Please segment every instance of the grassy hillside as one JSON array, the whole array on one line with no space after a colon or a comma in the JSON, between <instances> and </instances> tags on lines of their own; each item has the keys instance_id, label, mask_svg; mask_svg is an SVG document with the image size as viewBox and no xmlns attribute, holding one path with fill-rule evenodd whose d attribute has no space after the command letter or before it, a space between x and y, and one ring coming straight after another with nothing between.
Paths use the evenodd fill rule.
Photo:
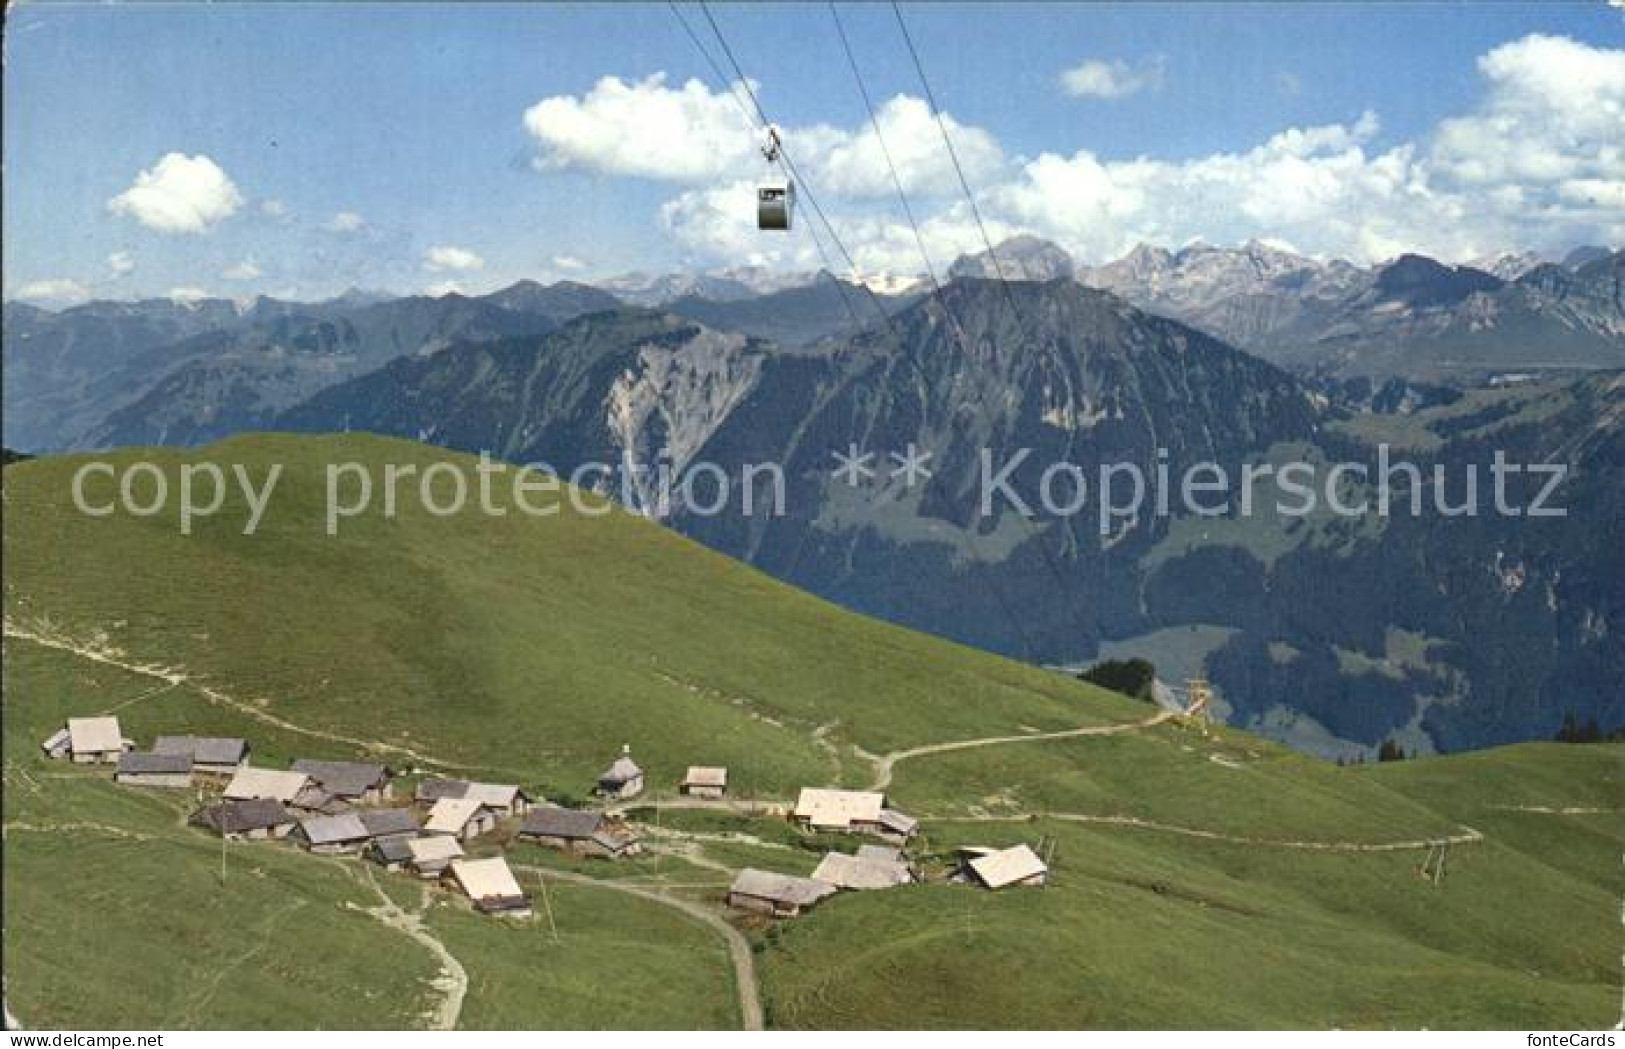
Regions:
<instances>
[{"instance_id":1,"label":"grassy hillside","mask_svg":"<svg viewBox=\"0 0 1625 1049\"><path fill-rule=\"evenodd\" d=\"M86 519L68 505L73 458L14 464L5 469L5 939L8 1003L29 1026L424 1026L450 1015L464 1027L731 1027L741 1023L739 937L748 939L770 1026L1261 1026L1598 1027L1618 1019L1621 747L1536 746L1361 769L1336 769L1238 732L1174 720L1145 726L1155 709L1066 679L841 612L626 514L434 518L406 499L398 520L347 520L337 540L322 534L322 468L329 460L428 464L446 453L376 438L252 438L191 452L152 453L174 480L188 460L287 467L258 536L243 537L241 506L179 535L174 517ZM895 801L926 818L917 850L933 870L961 843L1053 845L1052 886L995 895L943 883L837 898L793 924L720 923L722 886L744 865L808 874L824 847L777 820L715 811L639 810L651 855L624 865L572 860L525 845L508 853L553 917L517 925L476 917L448 895L348 860L312 859L283 844L237 843L226 849L182 822L191 797L116 787L105 773L46 762L36 744L67 716L110 710L137 740L176 731L249 735L261 765L300 756L375 757L397 767L503 776L555 797L579 796L625 741L666 796L688 763L729 764L736 790L771 802L806 784L889 782ZM1442 885L1418 877L1427 839L1457 838ZM1078 728L1102 734L1025 739Z\"/></svg>"},{"instance_id":2,"label":"grassy hillside","mask_svg":"<svg viewBox=\"0 0 1625 1049\"><path fill-rule=\"evenodd\" d=\"M871 749L1128 717L1134 709L1090 687L851 616L629 515L483 516L436 518L403 496L396 521L377 514L345 522L337 539L323 534L323 467L331 460L426 465L446 454L402 441L258 438L233 440L193 453L155 452L177 488L179 464L202 459L242 464L261 477L273 462L287 466L258 535L240 535L247 514L240 502L181 536L172 517L93 519L77 513L69 502L73 457L18 465L6 470L6 615L21 625L45 623L83 641L94 638L141 661L175 666L270 714L318 731L362 732L387 758L393 746L568 791L582 791L626 742L658 783L674 783L687 763L728 763L745 791L775 792L832 775L832 754L811 736L822 725L831 744L858 740ZM859 775L845 754L842 776Z\"/></svg>"},{"instance_id":3,"label":"grassy hillside","mask_svg":"<svg viewBox=\"0 0 1625 1049\"><path fill-rule=\"evenodd\" d=\"M316 859L283 844L221 842L183 824L193 793L116 787L106 772L43 761L21 713L48 720L136 701L118 712L126 729L146 719L206 731L245 732L274 751L288 737L214 709L187 687L155 691L151 680L9 638L5 648L5 963L8 1003L28 1027L105 1029L306 1027L400 1029L427 1025L444 975L434 959L370 913L389 897L406 906L421 905L421 888L412 880L369 871L358 860ZM560 934L557 941L467 914L438 894L427 923L468 971L461 1018L466 1027L552 1026L729 1027L738 1021L723 988L730 977L716 938L658 905L566 885L549 894Z\"/></svg>"}]
</instances>

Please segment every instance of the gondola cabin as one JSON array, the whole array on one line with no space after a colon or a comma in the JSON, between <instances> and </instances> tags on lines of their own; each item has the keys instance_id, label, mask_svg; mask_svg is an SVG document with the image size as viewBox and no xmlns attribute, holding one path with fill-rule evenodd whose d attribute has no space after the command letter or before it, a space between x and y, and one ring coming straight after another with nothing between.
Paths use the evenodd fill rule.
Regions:
<instances>
[{"instance_id":1,"label":"gondola cabin","mask_svg":"<svg viewBox=\"0 0 1625 1049\"><path fill-rule=\"evenodd\" d=\"M795 192L793 182L783 182L762 185L758 190L758 224L760 230L790 230L794 208Z\"/></svg>"}]
</instances>

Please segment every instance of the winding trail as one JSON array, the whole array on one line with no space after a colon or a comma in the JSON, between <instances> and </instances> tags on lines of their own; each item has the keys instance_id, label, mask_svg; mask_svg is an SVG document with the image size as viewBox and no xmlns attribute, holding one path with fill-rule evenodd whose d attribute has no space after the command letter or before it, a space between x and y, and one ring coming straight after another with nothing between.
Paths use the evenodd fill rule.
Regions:
<instances>
[{"instance_id":1,"label":"winding trail","mask_svg":"<svg viewBox=\"0 0 1625 1049\"><path fill-rule=\"evenodd\" d=\"M402 746L381 741L362 739L302 726L266 712L255 705L197 681L189 674L175 668L132 662L119 650L103 645L88 644L48 630L31 629L6 618L3 622L3 635L76 655L88 660L163 682L170 688L186 685L207 701L287 732L344 744L371 753L394 753L431 766L448 769L475 769L479 767L446 760Z\"/></svg>"},{"instance_id":2,"label":"winding trail","mask_svg":"<svg viewBox=\"0 0 1625 1049\"><path fill-rule=\"evenodd\" d=\"M1625 812L1625 809L1583 806L1573 806L1559 807L1540 805L1515 805L1501 804L1488 806L1490 810L1531 814L1558 815L1591 815L1614 814Z\"/></svg>"},{"instance_id":3,"label":"winding trail","mask_svg":"<svg viewBox=\"0 0 1625 1049\"><path fill-rule=\"evenodd\" d=\"M427 1018L431 1021L430 1029L448 1031L456 1029L469 986L467 971L439 938L429 931L422 919L432 898L425 886L422 910L415 913L404 910L377 884L370 867L363 865L365 880L381 901L380 906L360 909L383 924L408 936L430 951L437 959L441 972L431 983L441 996L441 1000Z\"/></svg>"},{"instance_id":4,"label":"winding trail","mask_svg":"<svg viewBox=\"0 0 1625 1049\"><path fill-rule=\"evenodd\" d=\"M1050 812L1046 813L1016 813L1003 815L943 816L921 816L922 822L953 823L984 823L1018 822L1031 819L1047 819L1080 823L1130 827L1234 844L1335 853L1378 853L1420 850L1443 844L1469 844L1481 842L1486 838L1481 832L1464 824L1456 834L1424 838L1372 843L1345 841L1315 841L1274 839L1232 834L1172 824L1130 816Z\"/></svg>"},{"instance_id":5,"label":"winding trail","mask_svg":"<svg viewBox=\"0 0 1625 1049\"><path fill-rule=\"evenodd\" d=\"M764 1016L752 950L748 940L736 929L722 918L700 904L648 888L624 884L614 879L599 879L569 871L518 864L514 864L515 869L531 872L543 877L620 892L674 908L720 934L726 942L734 972L738 1003L744 1030L759 1031L764 1030Z\"/></svg>"},{"instance_id":6,"label":"winding trail","mask_svg":"<svg viewBox=\"0 0 1625 1049\"><path fill-rule=\"evenodd\" d=\"M1201 713L1207 703L1205 695L1185 710L1163 710L1148 718L1133 722L1091 726L1055 731L981 738L933 744L892 752L880 756L868 755L875 766L875 778L869 787L870 791L883 791L891 784L896 764L907 759L996 745L1036 742L1095 736L1108 736L1146 730L1178 718L1193 716Z\"/></svg>"},{"instance_id":7,"label":"winding trail","mask_svg":"<svg viewBox=\"0 0 1625 1049\"><path fill-rule=\"evenodd\" d=\"M89 821L73 821L34 823L26 821L9 821L0 826L0 833L7 835L17 832L60 833L88 832L105 834L115 838L142 842L156 840L154 836L132 831L113 825Z\"/></svg>"}]
</instances>

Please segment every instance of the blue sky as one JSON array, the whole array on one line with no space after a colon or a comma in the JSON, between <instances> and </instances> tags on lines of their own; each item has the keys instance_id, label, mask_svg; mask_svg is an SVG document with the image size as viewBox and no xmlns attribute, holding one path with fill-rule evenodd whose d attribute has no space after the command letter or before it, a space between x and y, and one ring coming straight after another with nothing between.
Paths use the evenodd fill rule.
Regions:
<instances>
[{"instance_id":1,"label":"blue sky","mask_svg":"<svg viewBox=\"0 0 1625 1049\"><path fill-rule=\"evenodd\" d=\"M28 5L11 12L5 37L6 295L128 297L191 289L232 296L266 293L314 297L355 285L406 291L447 285L477 290L514 280L757 263L787 269L817 264L807 229L778 237L753 231L748 188L762 174L731 100L665 5ZM1049 235L1089 262L1113 257L1137 240L1273 238L1314 254L1372 259L1411 248L1449 257L1619 237L1625 226L1625 11L1595 4L1248 5L906 5L904 11L995 231ZM714 15L866 275L922 268L888 181L878 181L872 135L825 5L716 5ZM940 266L974 243L956 183L949 182L890 8L857 4L841 9L882 120ZM689 157L683 145L715 133L722 145ZM200 209L186 222L154 213L169 204ZM684 6L692 25L713 44L700 10ZM154 191L121 199L146 171ZM603 77L619 77L620 90L596 91ZM1512 142L1529 163L1506 163ZM705 84L678 100L689 77ZM543 99L559 101L527 122Z\"/></svg>"}]
</instances>

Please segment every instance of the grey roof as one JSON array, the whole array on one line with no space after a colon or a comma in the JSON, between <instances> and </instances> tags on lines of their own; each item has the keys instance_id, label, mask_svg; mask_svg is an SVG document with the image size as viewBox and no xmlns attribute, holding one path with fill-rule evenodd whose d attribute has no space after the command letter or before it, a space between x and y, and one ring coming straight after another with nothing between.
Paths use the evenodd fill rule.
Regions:
<instances>
[{"instance_id":1,"label":"grey roof","mask_svg":"<svg viewBox=\"0 0 1625 1049\"><path fill-rule=\"evenodd\" d=\"M242 738L228 737L159 736L154 746L154 752L161 754L188 754L196 764L237 765L247 757L248 743Z\"/></svg>"},{"instance_id":2,"label":"grey roof","mask_svg":"<svg viewBox=\"0 0 1625 1049\"><path fill-rule=\"evenodd\" d=\"M888 808L883 808L880 813L878 822L885 829L906 836L912 835L918 827L918 820Z\"/></svg>"},{"instance_id":3,"label":"grey roof","mask_svg":"<svg viewBox=\"0 0 1625 1049\"><path fill-rule=\"evenodd\" d=\"M170 774L187 775L191 773L193 761L189 755L164 754L137 752L125 752L120 755L117 766L117 774Z\"/></svg>"},{"instance_id":4,"label":"grey roof","mask_svg":"<svg viewBox=\"0 0 1625 1049\"><path fill-rule=\"evenodd\" d=\"M885 796L880 792L817 788L802 788L793 815L797 818L806 819L812 826L845 829L855 824L871 824L878 821L885 806Z\"/></svg>"},{"instance_id":5,"label":"grey roof","mask_svg":"<svg viewBox=\"0 0 1625 1049\"><path fill-rule=\"evenodd\" d=\"M383 863L405 863L410 861L412 857L411 844L412 839L396 837L375 840L372 844L372 848L376 857Z\"/></svg>"},{"instance_id":6,"label":"grey roof","mask_svg":"<svg viewBox=\"0 0 1625 1049\"><path fill-rule=\"evenodd\" d=\"M302 809L330 814L337 814L348 810L348 805L342 800L332 795L315 785L309 785L297 792L290 801L293 806Z\"/></svg>"},{"instance_id":7,"label":"grey roof","mask_svg":"<svg viewBox=\"0 0 1625 1049\"><path fill-rule=\"evenodd\" d=\"M410 809L380 809L359 811L357 815L369 834L373 837L395 836L405 834L416 834L420 828L415 816Z\"/></svg>"},{"instance_id":8,"label":"grey roof","mask_svg":"<svg viewBox=\"0 0 1625 1049\"><path fill-rule=\"evenodd\" d=\"M629 748L623 748L623 753L599 778L599 783L618 785L627 783L643 775L643 770L631 759Z\"/></svg>"},{"instance_id":9,"label":"grey roof","mask_svg":"<svg viewBox=\"0 0 1625 1049\"><path fill-rule=\"evenodd\" d=\"M726 767L706 766L691 766L687 768L683 782L684 786L699 786L725 788L727 779L727 771Z\"/></svg>"},{"instance_id":10,"label":"grey roof","mask_svg":"<svg viewBox=\"0 0 1625 1049\"><path fill-rule=\"evenodd\" d=\"M294 819L281 803L273 799L249 799L234 801L226 801L206 807L194 815L193 821L209 827L220 833L240 833L253 830L270 828L293 823Z\"/></svg>"},{"instance_id":11,"label":"grey roof","mask_svg":"<svg viewBox=\"0 0 1625 1049\"><path fill-rule=\"evenodd\" d=\"M465 855L461 843L453 836L441 835L409 839L405 841L413 863L420 869L444 867L450 860Z\"/></svg>"},{"instance_id":12,"label":"grey roof","mask_svg":"<svg viewBox=\"0 0 1625 1049\"><path fill-rule=\"evenodd\" d=\"M525 895L504 858L500 857L477 859L454 859L450 865L451 871L458 884L470 898L476 901L488 900L501 901L524 900Z\"/></svg>"},{"instance_id":13,"label":"grey roof","mask_svg":"<svg viewBox=\"0 0 1625 1049\"><path fill-rule=\"evenodd\" d=\"M813 874L813 879L849 889L879 889L910 883L912 877L907 867L899 862L865 858L834 852L825 855Z\"/></svg>"},{"instance_id":14,"label":"grey roof","mask_svg":"<svg viewBox=\"0 0 1625 1049\"><path fill-rule=\"evenodd\" d=\"M297 772L245 767L234 774L224 791L225 797L234 799L270 797L283 802L292 802L303 792L310 789L308 776Z\"/></svg>"},{"instance_id":15,"label":"grey roof","mask_svg":"<svg viewBox=\"0 0 1625 1049\"><path fill-rule=\"evenodd\" d=\"M414 798L419 802L430 803L446 799L457 800L473 798L490 807L500 809L510 809L517 801L529 800L529 796L515 784L498 784L448 779L430 779L419 782Z\"/></svg>"},{"instance_id":16,"label":"grey roof","mask_svg":"<svg viewBox=\"0 0 1625 1049\"><path fill-rule=\"evenodd\" d=\"M501 784L477 782L470 782L464 795L464 799L474 799L489 807L497 809L511 809L517 802L530 800L528 795L515 784Z\"/></svg>"},{"instance_id":17,"label":"grey roof","mask_svg":"<svg viewBox=\"0 0 1625 1049\"><path fill-rule=\"evenodd\" d=\"M739 872L729 892L765 899L796 906L809 906L836 892L836 887L826 882L805 878L748 868Z\"/></svg>"},{"instance_id":18,"label":"grey roof","mask_svg":"<svg viewBox=\"0 0 1625 1049\"><path fill-rule=\"evenodd\" d=\"M868 861L875 861L891 863L901 863L905 862L902 850L892 846L872 844L863 844L858 847L855 854L858 859Z\"/></svg>"},{"instance_id":19,"label":"grey roof","mask_svg":"<svg viewBox=\"0 0 1625 1049\"><path fill-rule=\"evenodd\" d=\"M362 796L370 789L381 786L387 777L387 770L381 764L301 759L294 762L292 770L308 774L325 791L337 797L350 798Z\"/></svg>"},{"instance_id":20,"label":"grey roof","mask_svg":"<svg viewBox=\"0 0 1625 1049\"><path fill-rule=\"evenodd\" d=\"M466 796L471 785L468 781L448 779L427 779L420 782L416 788L415 797L418 802L432 802L447 798L458 799Z\"/></svg>"},{"instance_id":21,"label":"grey roof","mask_svg":"<svg viewBox=\"0 0 1625 1049\"><path fill-rule=\"evenodd\" d=\"M491 810L477 799L469 798L446 798L435 802L431 808L424 826L426 832L438 834L462 834L484 813L489 815Z\"/></svg>"},{"instance_id":22,"label":"grey roof","mask_svg":"<svg viewBox=\"0 0 1625 1049\"><path fill-rule=\"evenodd\" d=\"M554 837L569 840L583 840L592 838L600 829L604 821L601 814L558 807L533 808L525 815L519 833L524 836Z\"/></svg>"},{"instance_id":23,"label":"grey roof","mask_svg":"<svg viewBox=\"0 0 1625 1049\"><path fill-rule=\"evenodd\" d=\"M352 812L339 815L326 815L303 820L300 825L302 832L312 845L337 844L366 840L369 836L367 829L358 816Z\"/></svg>"},{"instance_id":24,"label":"grey roof","mask_svg":"<svg viewBox=\"0 0 1625 1049\"><path fill-rule=\"evenodd\" d=\"M618 853L636 844L638 840L635 834L628 831L612 831L608 829L601 829L592 836L591 840L609 852Z\"/></svg>"}]
</instances>

